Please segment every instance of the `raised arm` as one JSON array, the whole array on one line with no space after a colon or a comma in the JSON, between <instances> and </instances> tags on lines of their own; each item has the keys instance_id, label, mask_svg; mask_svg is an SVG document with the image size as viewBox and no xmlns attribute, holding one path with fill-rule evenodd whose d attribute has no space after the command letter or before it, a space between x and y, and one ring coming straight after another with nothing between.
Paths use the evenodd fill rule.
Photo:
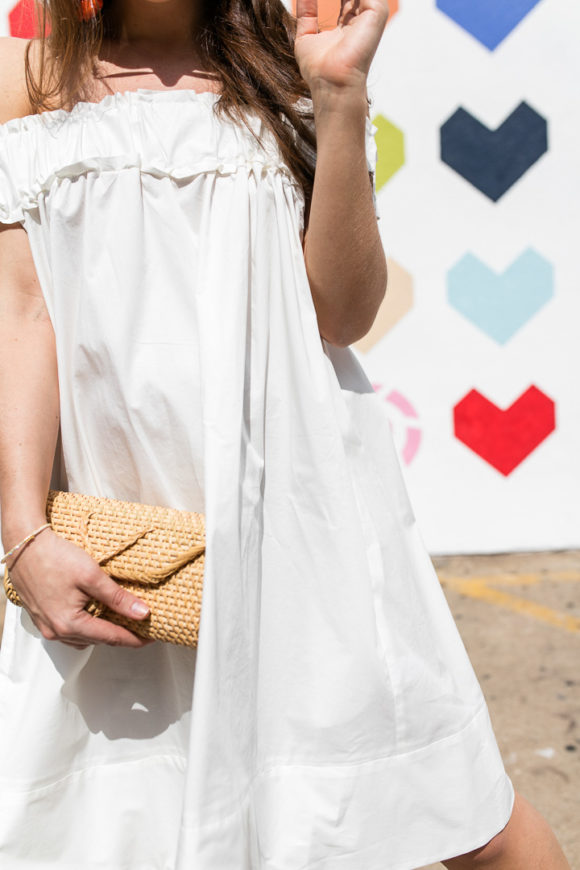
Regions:
<instances>
[{"instance_id":1,"label":"raised arm","mask_svg":"<svg viewBox=\"0 0 580 870\"><path fill-rule=\"evenodd\" d=\"M385 293L387 281L387 266L374 208L365 154L365 131L367 111L366 80L371 61L378 45L388 17L387 0L361 0L354 12L350 3L344 3L338 27L318 33L317 0L297 0L297 30L295 53L302 75L311 88L317 141L317 161L308 223L304 238L304 256L321 335L332 344L343 346L353 343L369 331Z\"/></svg>"}]
</instances>

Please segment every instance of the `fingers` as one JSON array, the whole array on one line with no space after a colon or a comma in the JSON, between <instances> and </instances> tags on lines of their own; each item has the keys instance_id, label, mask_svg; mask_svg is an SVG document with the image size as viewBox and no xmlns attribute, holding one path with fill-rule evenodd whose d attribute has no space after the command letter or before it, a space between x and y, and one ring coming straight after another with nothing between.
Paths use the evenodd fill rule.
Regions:
<instances>
[{"instance_id":1,"label":"fingers","mask_svg":"<svg viewBox=\"0 0 580 870\"><path fill-rule=\"evenodd\" d=\"M89 644L83 643L76 643L72 641L62 640L60 642L66 645L68 645L80 650L84 650L84 649L88 648Z\"/></svg>"},{"instance_id":2,"label":"fingers","mask_svg":"<svg viewBox=\"0 0 580 870\"><path fill-rule=\"evenodd\" d=\"M146 618L150 613L150 608L145 602L126 590L99 568L95 569L81 585L81 589L120 615L136 620Z\"/></svg>"},{"instance_id":3,"label":"fingers","mask_svg":"<svg viewBox=\"0 0 580 870\"><path fill-rule=\"evenodd\" d=\"M154 642L152 638L144 638L121 626L116 625L106 620L95 617L84 610L68 618L64 617L53 621L52 625L39 625L42 634L45 639L66 643L70 645L79 644L102 644L139 648Z\"/></svg>"},{"instance_id":4,"label":"fingers","mask_svg":"<svg viewBox=\"0 0 580 870\"><path fill-rule=\"evenodd\" d=\"M339 23L343 26L347 25L350 21L358 16L362 10L360 0L342 0L339 18Z\"/></svg>"},{"instance_id":5,"label":"fingers","mask_svg":"<svg viewBox=\"0 0 580 870\"><path fill-rule=\"evenodd\" d=\"M58 638L57 642L59 642L73 647L80 650L86 649L96 644L87 642L86 636L70 636L66 638ZM156 641L152 638L140 638L143 641L142 646L148 645ZM90 618L94 621L93 617ZM118 643L113 645L119 645Z\"/></svg>"},{"instance_id":6,"label":"fingers","mask_svg":"<svg viewBox=\"0 0 580 870\"><path fill-rule=\"evenodd\" d=\"M102 643L115 646L124 646L140 648L154 641L150 638L141 637L127 628L93 616L86 611L83 604L66 617L53 621L47 631L42 633L48 640L59 640L70 642L95 644ZM104 604L113 611L134 621L142 620L150 614L149 606L136 596L124 589L95 564L93 568L77 579L79 591Z\"/></svg>"},{"instance_id":7,"label":"fingers","mask_svg":"<svg viewBox=\"0 0 580 870\"><path fill-rule=\"evenodd\" d=\"M103 571L96 567L95 571L91 573L81 586L84 591L116 613L134 620L140 620L145 618L151 613L148 605L136 596L124 589ZM74 632L93 643L105 643L111 645L122 645L136 648L144 646L150 643L153 639L140 637L125 627L117 625L107 620L95 618L84 610L76 614L74 624Z\"/></svg>"},{"instance_id":8,"label":"fingers","mask_svg":"<svg viewBox=\"0 0 580 870\"><path fill-rule=\"evenodd\" d=\"M103 643L114 646L126 646L134 648L140 648L154 642L153 639L138 636L128 629L114 624L106 620L91 616L86 611L75 617L74 630L91 643Z\"/></svg>"},{"instance_id":9,"label":"fingers","mask_svg":"<svg viewBox=\"0 0 580 870\"><path fill-rule=\"evenodd\" d=\"M318 33L318 4L317 0L296 0L296 17L297 21L296 40L306 35Z\"/></svg>"}]
</instances>

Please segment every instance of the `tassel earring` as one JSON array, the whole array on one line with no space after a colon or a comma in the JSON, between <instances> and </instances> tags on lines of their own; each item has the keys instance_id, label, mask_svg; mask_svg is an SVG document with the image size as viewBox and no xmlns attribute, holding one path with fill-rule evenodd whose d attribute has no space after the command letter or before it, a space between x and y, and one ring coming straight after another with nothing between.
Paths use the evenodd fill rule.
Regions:
<instances>
[{"instance_id":1,"label":"tassel earring","mask_svg":"<svg viewBox=\"0 0 580 870\"><path fill-rule=\"evenodd\" d=\"M103 4L103 0L80 0L79 5L79 17L84 21L89 21L97 16L98 12L101 11Z\"/></svg>"}]
</instances>

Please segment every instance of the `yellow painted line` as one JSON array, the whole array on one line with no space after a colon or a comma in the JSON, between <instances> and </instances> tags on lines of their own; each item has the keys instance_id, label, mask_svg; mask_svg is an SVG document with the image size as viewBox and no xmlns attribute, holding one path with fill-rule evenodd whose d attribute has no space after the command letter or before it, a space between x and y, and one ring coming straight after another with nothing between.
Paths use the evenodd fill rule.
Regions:
<instances>
[{"instance_id":1,"label":"yellow painted line","mask_svg":"<svg viewBox=\"0 0 580 870\"><path fill-rule=\"evenodd\" d=\"M443 582L450 582L461 581L470 582L472 581L513 586L534 584L534 583L550 581L580 582L580 572L574 571L564 571L542 574L537 573L521 574L488 574L483 576L471 575L463 577L442 572L439 573L439 579Z\"/></svg>"},{"instance_id":2,"label":"yellow painted line","mask_svg":"<svg viewBox=\"0 0 580 870\"><path fill-rule=\"evenodd\" d=\"M580 618L563 613L529 600L511 594L502 590L494 588L488 584L498 582L498 578L493 576L483 578L479 577L473 578L449 577L440 576L440 581L443 586L448 586L461 593L477 600L482 600L502 607L513 612L526 614L540 621L573 633L580 633ZM527 583L537 582L532 577L540 579L553 579L550 575L544 578L539 575L521 575L527 577ZM565 572L571 575L568 579L576 580L580 579L574 572ZM516 579L522 580L512 576L504 575L504 580L508 579L515 584Z\"/></svg>"}]
</instances>

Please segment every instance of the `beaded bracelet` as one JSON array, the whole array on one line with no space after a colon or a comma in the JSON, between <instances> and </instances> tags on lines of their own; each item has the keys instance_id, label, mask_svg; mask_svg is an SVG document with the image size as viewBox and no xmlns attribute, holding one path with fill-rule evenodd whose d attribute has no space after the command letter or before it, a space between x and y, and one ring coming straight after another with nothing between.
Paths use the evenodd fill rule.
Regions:
<instances>
[{"instance_id":1,"label":"beaded bracelet","mask_svg":"<svg viewBox=\"0 0 580 870\"><path fill-rule=\"evenodd\" d=\"M0 564L4 564L9 557L35 538L42 530L51 526L51 523L46 523L35 530L26 537L20 542L9 550L0 560Z\"/></svg>"}]
</instances>

